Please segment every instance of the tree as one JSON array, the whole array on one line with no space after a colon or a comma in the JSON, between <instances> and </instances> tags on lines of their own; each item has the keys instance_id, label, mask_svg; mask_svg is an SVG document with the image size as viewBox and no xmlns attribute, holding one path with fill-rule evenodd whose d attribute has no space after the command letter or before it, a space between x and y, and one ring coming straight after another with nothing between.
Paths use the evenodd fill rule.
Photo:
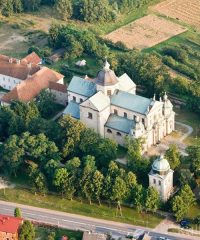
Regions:
<instances>
[{"instance_id":1,"label":"tree","mask_svg":"<svg viewBox=\"0 0 200 240\"><path fill-rule=\"evenodd\" d=\"M20 231L19 238L21 240L35 240L35 230L33 225L30 221L26 220L25 220L22 226Z\"/></svg>"},{"instance_id":2,"label":"tree","mask_svg":"<svg viewBox=\"0 0 200 240\"><path fill-rule=\"evenodd\" d=\"M69 174L66 168L60 168L56 170L53 178L53 184L61 194L63 198L64 194L67 194L67 192L69 185Z\"/></svg>"},{"instance_id":3,"label":"tree","mask_svg":"<svg viewBox=\"0 0 200 240\"><path fill-rule=\"evenodd\" d=\"M159 194L157 190L153 187L149 187L147 190L146 194L145 207L146 211L149 211L156 212L157 208L158 210L159 204Z\"/></svg>"},{"instance_id":4,"label":"tree","mask_svg":"<svg viewBox=\"0 0 200 240\"><path fill-rule=\"evenodd\" d=\"M66 157L69 155L73 155L75 151L77 152L81 137L82 134L85 128L85 126L79 121L74 119L70 116L66 115L68 116L64 116L59 122L60 125L63 131L63 143L62 141L63 149L63 156Z\"/></svg>"},{"instance_id":5,"label":"tree","mask_svg":"<svg viewBox=\"0 0 200 240\"><path fill-rule=\"evenodd\" d=\"M166 152L165 155L166 158L169 162L171 169L173 169L173 170L177 168L180 164L180 157L181 157L178 149L176 145L174 144L172 144Z\"/></svg>"},{"instance_id":6,"label":"tree","mask_svg":"<svg viewBox=\"0 0 200 240\"><path fill-rule=\"evenodd\" d=\"M125 199L127 191L127 187L125 182L122 178L117 176L115 180L114 184L112 188L112 192L111 199L112 200L117 202L117 210L121 211L120 212L121 217L122 216L121 201Z\"/></svg>"},{"instance_id":7,"label":"tree","mask_svg":"<svg viewBox=\"0 0 200 240\"><path fill-rule=\"evenodd\" d=\"M99 202L99 205L101 205L101 201L100 201L102 193L103 187L104 176L103 175L100 171L96 170L94 173L93 178L93 198Z\"/></svg>"},{"instance_id":8,"label":"tree","mask_svg":"<svg viewBox=\"0 0 200 240\"><path fill-rule=\"evenodd\" d=\"M37 106L40 113L43 118L47 118L47 120L50 116L51 117L54 112L55 106L55 97L52 93L45 90L42 90L37 98Z\"/></svg>"},{"instance_id":9,"label":"tree","mask_svg":"<svg viewBox=\"0 0 200 240\"><path fill-rule=\"evenodd\" d=\"M23 163L23 157L25 154L25 152L23 146L23 142L18 136L14 135L11 135L3 145L2 158L3 161L5 165L4 169L8 172L7 173L11 175L12 174L16 175L17 171L22 163Z\"/></svg>"},{"instance_id":10,"label":"tree","mask_svg":"<svg viewBox=\"0 0 200 240\"><path fill-rule=\"evenodd\" d=\"M38 10L41 2L41 0L23 0L24 9L28 11L34 11Z\"/></svg>"},{"instance_id":11,"label":"tree","mask_svg":"<svg viewBox=\"0 0 200 240\"><path fill-rule=\"evenodd\" d=\"M71 17L73 13L72 4L71 0L57 0L55 4L55 8L58 14L61 19L66 20L70 18L71 18Z\"/></svg>"},{"instance_id":12,"label":"tree","mask_svg":"<svg viewBox=\"0 0 200 240\"><path fill-rule=\"evenodd\" d=\"M145 205L145 193L143 188L142 185L138 185L138 184L134 187L133 196L133 203L136 208L138 212L142 212L142 210Z\"/></svg>"},{"instance_id":13,"label":"tree","mask_svg":"<svg viewBox=\"0 0 200 240\"><path fill-rule=\"evenodd\" d=\"M195 146L191 146L187 148L187 151L189 155L188 156L189 161L190 159L191 165L191 171L195 173L196 177L200 176L200 146L198 145L193 145Z\"/></svg>"},{"instance_id":14,"label":"tree","mask_svg":"<svg viewBox=\"0 0 200 240\"><path fill-rule=\"evenodd\" d=\"M22 216L20 208L16 207L18 208L15 208L14 213L15 218L16 217L20 217L21 219Z\"/></svg>"},{"instance_id":15,"label":"tree","mask_svg":"<svg viewBox=\"0 0 200 240\"><path fill-rule=\"evenodd\" d=\"M187 213L192 206L195 205L196 201L195 196L190 187L188 186L190 185L186 185L182 187L178 194L178 195L175 196L172 201L172 210L174 213L175 218L176 216L177 221L180 221Z\"/></svg>"},{"instance_id":16,"label":"tree","mask_svg":"<svg viewBox=\"0 0 200 240\"><path fill-rule=\"evenodd\" d=\"M0 3L0 10L2 14L3 15L7 17L11 16L12 15L14 10L13 8L13 4L12 0L2 0Z\"/></svg>"}]
</instances>

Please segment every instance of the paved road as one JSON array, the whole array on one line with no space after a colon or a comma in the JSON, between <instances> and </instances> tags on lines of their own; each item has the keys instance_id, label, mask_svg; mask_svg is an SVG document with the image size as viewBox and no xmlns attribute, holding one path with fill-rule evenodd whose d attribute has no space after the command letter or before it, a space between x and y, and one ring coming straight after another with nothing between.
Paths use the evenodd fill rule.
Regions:
<instances>
[{"instance_id":1,"label":"paved road","mask_svg":"<svg viewBox=\"0 0 200 240\"><path fill-rule=\"evenodd\" d=\"M86 231L84 230L92 230L103 233L112 232L113 235L120 236L124 236L129 233L133 233L137 229L142 229L146 231L144 232L149 232L150 235L153 236L153 240L158 239L159 236L167 237L172 240L187 240L196 239L193 237L185 237L184 235L180 237L178 236L167 235L155 232L151 229L147 228L132 226L134 225L125 224L109 221L98 219L72 214L56 211L28 206L14 203L10 203L2 201L0 201L0 213L3 214L13 215L14 209L16 207L20 207L22 211L23 217L30 220L56 225L59 227L63 227L69 229Z\"/></svg>"}]
</instances>

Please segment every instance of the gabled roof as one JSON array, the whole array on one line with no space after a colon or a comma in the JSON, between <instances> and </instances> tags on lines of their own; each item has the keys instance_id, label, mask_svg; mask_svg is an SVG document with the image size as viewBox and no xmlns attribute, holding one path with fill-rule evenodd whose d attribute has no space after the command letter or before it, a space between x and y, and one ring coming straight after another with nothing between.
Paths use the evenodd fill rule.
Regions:
<instances>
[{"instance_id":1,"label":"gabled roof","mask_svg":"<svg viewBox=\"0 0 200 240\"><path fill-rule=\"evenodd\" d=\"M69 115L73 117L73 118L80 119L80 113L79 104L73 101L70 101L68 105L63 112L63 115Z\"/></svg>"},{"instance_id":2,"label":"gabled roof","mask_svg":"<svg viewBox=\"0 0 200 240\"><path fill-rule=\"evenodd\" d=\"M81 77L74 76L71 81L68 87L68 91L81 95L86 97L90 97L94 95L96 92L96 87L95 83L89 80L81 78Z\"/></svg>"},{"instance_id":3,"label":"gabled roof","mask_svg":"<svg viewBox=\"0 0 200 240\"><path fill-rule=\"evenodd\" d=\"M26 63L31 63L37 65L41 63L41 58L34 52L31 53L24 58L20 60L23 62Z\"/></svg>"},{"instance_id":4,"label":"gabled roof","mask_svg":"<svg viewBox=\"0 0 200 240\"><path fill-rule=\"evenodd\" d=\"M67 93L67 86L65 84L61 84L56 82L50 82L49 85L49 89L50 89L61 92L66 93Z\"/></svg>"},{"instance_id":5,"label":"gabled roof","mask_svg":"<svg viewBox=\"0 0 200 240\"><path fill-rule=\"evenodd\" d=\"M12 233L13 234L17 233L21 224L22 224L23 220L22 218L19 218L6 215L0 215L0 232Z\"/></svg>"},{"instance_id":6,"label":"gabled roof","mask_svg":"<svg viewBox=\"0 0 200 240\"><path fill-rule=\"evenodd\" d=\"M142 114L145 114L147 111L148 113L148 108L152 102L152 100L141 96L129 93L122 91L116 91L111 97L111 105L114 105L122 108L125 109Z\"/></svg>"},{"instance_id":7,"label":"gabled roof","mask_svg":"<svg viewBox=\"0 0 200 240\"><path fill-rule=\"evenodd\" d=\"M119 89L120 90L127 92L136 87L136 85L129 76L125 73L118 78L119 84L118 83Z\"/></svg>"},{"instance_id":8,"label":"gabled roof","mask_svg":"<svg viewBox=\"0 0 200 240\"><path fill-rule=\"evenodd\" d=\"M3 96L1 100L4 102L10 102L13 100L19 100L27 102L31 100L37 96L43 89L45 89L49 88L50 81L51 82L56 82L63 78L64 76L46 67L43 67L42 69L32 76L28 78L15 87L13 90Z\"/></svg>"},{"instance_id":9,"label":"gabled roof","mask_svg":"<svg viewBox=\"0 0 200 240\"><path fill-rule=\"evenodd\" d=\"M111 114L108 119L105 125L106 127L117 130L118 131L123 132L129 134L131 130L131 129L135 128L135 122L134 120L126 119L128 118L118 116L114 114Z\"/></svg>"},{"instance_id":10,"label":"gabled roof","mask_svg":"<svg viewBox=\"0 0 200 240\"><path fill-rule=\"evenodd\" d=\"M22 80L24 80L26 79L28 75L32 75L39 71L41 67L35 64L31 64L31 66L25 62L18 60L14 58L9 58L9 57L4 55L0 55L0 74L8 76Z\"/></svg>"},{"instance_id":11,"label":"gabled roof","mask_svg":"<svg viewBox=\"0 0 200 240\"><path fill-rule=\"evenodd\" d=\"M95 108L95 110L99 111L99 112L106 108L106 107L110 106L110 98L102 93L100 90L99 92L98 92L94 95L91 97L86 101L81 104L81 106L83 106L87 104L87 102L89 102L93 105L91 107Z\"/></svg>"}]
</instances>

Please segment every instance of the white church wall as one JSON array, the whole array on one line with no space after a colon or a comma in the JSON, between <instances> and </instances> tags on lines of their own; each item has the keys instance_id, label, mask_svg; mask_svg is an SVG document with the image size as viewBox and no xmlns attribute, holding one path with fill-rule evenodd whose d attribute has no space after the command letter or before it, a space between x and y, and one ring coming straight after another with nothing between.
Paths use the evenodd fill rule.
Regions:
<instances>
[{"instance_id":1,"label":"white church wall","mask_svg":"<svg viewBox=\"0 0 200 240\"><path fill-rule=\"evenodd\" d=\"M79 94L68 91L68 102L73 101L74 101L78 103L80 103L86 100L87 98L87 97L80 95Z\"/></svg>"},{"instance_id":2,"label":"white church wall","mask_svg":"<svg viewBox=\"0 0 200 240\"><path fill-rule=\"evenodd\" d=\"M16 85L21 83L23 80L22 80L8 76L0 74L0 86L5 89L7 90L11 90L16 87Z\"/></svg>"}]
</instances>

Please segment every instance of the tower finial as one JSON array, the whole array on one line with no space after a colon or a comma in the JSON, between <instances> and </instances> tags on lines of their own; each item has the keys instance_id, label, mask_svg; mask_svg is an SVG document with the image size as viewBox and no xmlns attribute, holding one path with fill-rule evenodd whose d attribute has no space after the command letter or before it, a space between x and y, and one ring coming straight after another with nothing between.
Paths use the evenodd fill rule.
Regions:
<instances>
[{"instance_id":1,"label":"tower finial","mask_svg":"<svg viewBox=\"0 0 200 240\"><path fill-rule=\"evenodd\" d=\"M156 99L156 95L154 93L153 100L154 102Z\"/></svg>"},{"instance_id":2,"label":"tower finial","mask_svg":"<svg viewBox=\"0 0 200 240\"><path fill-rule=\"evenodd\" d=\"M167 94L166 93L165 91L164 96L164 100L167 100L168 98Z\"/></svg>"},{"instance_id":3,"label":"tower finial","mask_svg":"<svg viewBox=\"0 0 200 240\"><path fill-rule=\"evenodd\" d=\"M108 61L107 62L107 57L105 57L105 61L104 68L105 70L109 70L110 69L110 65Z\"/></svg>"}]
</instances>

